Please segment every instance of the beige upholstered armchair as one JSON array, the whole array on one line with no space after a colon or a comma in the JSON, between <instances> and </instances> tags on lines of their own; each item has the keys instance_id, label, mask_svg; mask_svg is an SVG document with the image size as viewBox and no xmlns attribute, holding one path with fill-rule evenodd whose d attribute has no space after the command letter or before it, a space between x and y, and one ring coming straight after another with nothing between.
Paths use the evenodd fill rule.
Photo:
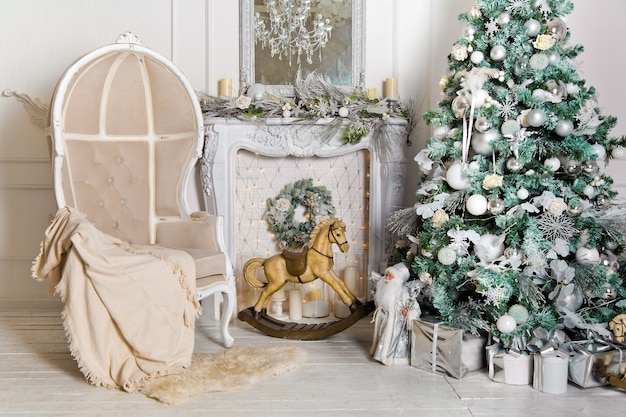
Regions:
<instances>
[{"instance_id":1,"label":"beige upholstered armchair","mask_svg":"<svg viewBox=\"0 0 626 417\"><path fill-rule=\"evenodd\" d=\"M132 244L161 246L185 251L193 257L196 274L196 292L198 300L220 292L223 296L220 327L224 345L229 348L233 343L228 327L236 302L236 298L232 265L224 249L222 218L203 212L191 212L187 198L194 167L202 152L204 128L201 111L194 91L182 73L168 59L145 47L131 33L125 33L116 43L99 48L79 59L64 73L57 86L51 105L50 118L53 157L55 198L59 207L73 207L81 212L101 231Z\"/></svg>"}]
</instances>

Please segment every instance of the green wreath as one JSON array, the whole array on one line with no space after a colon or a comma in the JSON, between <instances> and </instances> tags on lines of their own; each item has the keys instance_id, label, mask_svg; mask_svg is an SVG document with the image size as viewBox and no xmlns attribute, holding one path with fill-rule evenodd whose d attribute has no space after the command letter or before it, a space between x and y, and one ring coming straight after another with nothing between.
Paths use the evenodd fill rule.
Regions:
<instances>
[{"instance_id":1,"label":"green wreath","mask_svg":"<svg viewBox=\"0 0 626 417\"><path fill-rule=\"evenodd\" d=\"M276 197L267 199L267 212L265 217L271 232L281 248L298 249L307 244L311 233L319 221L331 217L336 213L333 205L331 192L324 186L313 186L313 179L302 179L285 186ZM295 221L294 217L297 207L304 207L304 216L309 220L302 222Z\"/></svg>"}]
</instances>

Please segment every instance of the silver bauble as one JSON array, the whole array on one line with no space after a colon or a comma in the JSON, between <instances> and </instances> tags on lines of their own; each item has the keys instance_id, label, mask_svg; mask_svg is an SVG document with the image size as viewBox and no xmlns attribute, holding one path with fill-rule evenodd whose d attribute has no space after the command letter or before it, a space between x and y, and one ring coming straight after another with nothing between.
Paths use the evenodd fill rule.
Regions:
<instances>
[{"instance_id":1,"label":"silver bauble","mask_svg":"<svg viewBox=\"0 0 626 417\"><path fill-rule=\"evenodd\" d=\"M605 208L609 206L611 200L609 196L607 194L601 193L595 197L594 203L597 208Z\"/></svg>"},{"instance_id":2,"label":"silver bauble","mask_svg":"<svg viewBox=\"0 0 626 417\"><path fill-rule=\"evenodd\" d=\"M451 102L451 107L456 117L463 117L463 116L470 105L468 99L463 96L458 96Z\"/></svg>"},{"instance_id":3,"label":"silver bauble","mask_svg":"<svg viewBox=\"0 0 626 417\"><path fill-rule=\"evenodd\" d=\"M608 250L612 251L616 249L617 249L618 245L617 242L610 240L612 241L607 241L604 243L604 247Z\"/></svg>"},{"instance_id":4,"label":"silver bauble","mask_svg":"<svg viewBox=\"0 0 626 417\"><path fill-rule=\"evenodd\" d=\"M530 20L526 21L524 25L527 33L529 37L533 37L539 34L540 30L541 30L541 26L540 22L534 19L528 19Z\"/></svg>"},{"instance_id":5,"label":"silver bauble","mask_svg":"<svg viewBox=\"0 0 626 417\"><path fill-rule=\"evenodd\" d=\"M555 66L553 65L557 65L560 62L561 58L560 54L558 52L554 51L551 51L547 53L549 64Z\"/></svg>"},{"instance_id":6,"label":"silver bauble","mask_svg":"<svg viewBox=\"0 0 626 417\"><path fill-rule=\"evenodd\" d=\"M496 21L500 26L505 25L509 23L511 18L510 14L507 12L503 12L496 20Z\"/></svg>"},{"instance_id":7,"label":"silver bauble","mask_svg":"<svg viewBox=\"0 0 626 417\"><path fill-rule=\"evenodd\" d=\"M551 79L546 82L546 90L552 94L554 95L563 98L568 96L566 84L561 81L556 81L552 79Z\"/></svg>"},{"instance_id":8,"label":"silver bauble","mask_svg":"<svg viewBox=\"0 0 626 417\"><path fill-rule=\"evenodd\" d=\"M501 61L505 59L507 52L505 46L501 45L496 45L491 49L490 53L490 57L495 61Z\"/></svg>"},{"instance_id":9,"label":"silver bauble","mask_svg":"<svg viewBox=\"0 0 626 417\"><path fill-rule=\"evenodd\" d=\"M488 131L492 127L492 123L491 120L483 116L476 119L474 126L478 131L483 133Z\"/></svg>"},{"instance_id":10,"label":"silver bauble","mask_svg":"<svg viewBox=\"0 0 626 417\"><path fill-rule=\"evenodd\" d=\"M522 251L518 248L511 247L507 247L504 252L504 256L508 259L515 258L519 258L521 259L523 255Z\"/></svg>"},{"instance_id":11,"label":"silver bauble","mask_svg":"<svg viewBox=\"0 0 626 417\"><path fill-rule=\"evenodd\" d=\"M471 25L468 25L464 27L463 31L463 35L466 37L472 36L475 35L476 31L476 28Z\"/></svg>"},{"instance_id":12,"label":"silver bauble","mask_svg":"<svg viewBox=\"0 0 626 417\"><path fill-rule=\"evenodd\" d=\"M573 131L574 127L573 123L569 120L559 120L555 128L555 133L561 137L565 137L569 135Z\"/></svg>"},{"instance_id":13,"label":"silver bauble","mask_svg":"<svg viewBox=\"0 0 626 417\"><path fill-rule=\"evenodd\" d=\"M607 282L604 286L604 291L602 297L603 299L608 300L614 299L617 295L617 291L614 286L608 283Z\"/></svg>"},{"instance_id":14,"label":"silver bauble","mask_svg":"<svg viewBox=\"0 0 626 417\"><path fill-rule=\"evenodd\" d=\"M619 268L619 261L617 256L610 250L604 250L600 255L600 264L605 267L611 269L612 272L617 272Z\"/></svg>"},{"instance_id":15,"label":"silver bauble","mask_svg":"<svg viewBox=\"0 0 626 417\"><path fill-rule=\"evenodd\" d=\"M583 208L584 207L580 204L575 204L571 203L568 205L567 214L571 217L576 217L582 214Z\"/></svg>"},{"instance_id":16,"label":"silver bauble","mask_svg":"<svg viewBox=\"0 0 626 417\"><path fill-rule=\"evenodd\" d=\"M584 295L581 289L577 286L575 286L572 292L568 294L563 287L559 293L556 300L557 306L566 308L575 311L579 309L583 305L584 301Z\"/></svg>"},{"instance_id":17,"label":"silver bauble","mask_svg":"<svg viewBox=\"0 0 626 417\"><path fill-rule=\"evenodd\" d=\"M545 123L546 119L546 115L544 111L539 109L533 109L528 113L527 117L527 121L530 126L535 127L539 127Z\"/></svg>"},{"instance_id":18,"label":"silver bauble","mask_svg":"<svg viewBox=\"0 0 626 417\"><path fill-rule=\"evenodd\" d=\"M566 174L574 176L580 173L582 169L581 163L578 161L572 160L568 160L567 162L566 160L564 167L564 171Z\"/></svg>"},{"instance_id":19,"label":"silver bauble","mask_svg":"<svg viewBox=\"0 0 626 417\"><path fill-rule=\"evenodd\" d=\"M560 40L564 40L567 34L568 30L567 26L565 22L559 18L554 18L547 22L548 31L555 39Z\"/></svg>"},{"instance_id":20,"label":"silver bauble","mask_svg":"<svg viewBox=\"0 0 626 417\"><path fill-rule=\"evenodd\" d=\"M589 174L594 174L598 173L599 169L599 167L596 161L592 160L587 160L582 163L582 167L583 171Z\"/></svg>"},{"instance_id":21,"label":"silver bauble","mask_svg":"<svg viewBox=\"0 0 626 417\"><path fill-rule=\"evenodd\" d=\"M487 210L493 215L497 215L503 212L505 208L504 203L501 199L496 198L494 199L490 199L487 206Z\"/></svg>"},{"instance_id":22,"label":"silver bauble","mask_svg":"<svg viewBox=\"0 0 626 417\"><path fill-rule=\"evenodd\" d=\"M519 172L523 167L523 165L518 159L514 158L509 158L506 165L508 170L515 173Z\"/></svg>"}]
</instances>

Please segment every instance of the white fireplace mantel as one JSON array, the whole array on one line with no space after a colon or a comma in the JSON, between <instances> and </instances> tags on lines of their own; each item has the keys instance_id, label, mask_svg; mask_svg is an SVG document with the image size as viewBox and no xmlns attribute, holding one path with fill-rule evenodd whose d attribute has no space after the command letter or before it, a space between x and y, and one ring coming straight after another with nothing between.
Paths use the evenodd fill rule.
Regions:
<instances>
[{"instance_id":1,"label":"white fireplace mantel","mask_svg":"<svg viewBox=\"0 0 626 417\"><path fill-rule=\"evenodd\" d=\"M369 151L369 232L367 272L377 271L386 258L387 250L385 225L390 214L402 205L402 191L406 165L403 149L407 133L407 121L399 118L388 119L381 129L370 133L357 144L344 145L341 140L341 130L348 122L330 119L315 121L306 121L282 118L245 121L233 118L206 118L206 124L204 153L201 162L201 178L207 210L224 217L226 247L232 260L237 259L236 206L236 163L239 150L246 150L267 158L293 157L300 158L329 158L364 150Z\"/></svg>"}]
</instances>

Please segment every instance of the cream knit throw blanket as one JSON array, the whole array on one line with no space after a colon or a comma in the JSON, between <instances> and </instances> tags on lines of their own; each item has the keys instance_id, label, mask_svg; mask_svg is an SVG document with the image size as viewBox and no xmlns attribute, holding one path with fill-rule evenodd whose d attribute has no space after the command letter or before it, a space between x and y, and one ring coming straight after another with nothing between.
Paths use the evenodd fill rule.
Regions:
<instances>
[{"instance_id":1,"label":"cream knit throw blanket","mask_svg":"<svg viewBox=\"0 0 626 417\"><path fill-rule=\"evenodd\" d=\"M130 392L136 391L148 376L168 374L190 365L194 346L194 321L200 313L200 305L195 296L195 268L192 258L187 253L154 246L133 246L97 230L84 215L73 209L64 208L59 210L44 236L40 253L34 261L32 272L35 279L49 282L51 293L58 293L64 303L63 320L70 350L80 369L90 383L111 388L121 388Z\"/></svg>"}]
</instances>

